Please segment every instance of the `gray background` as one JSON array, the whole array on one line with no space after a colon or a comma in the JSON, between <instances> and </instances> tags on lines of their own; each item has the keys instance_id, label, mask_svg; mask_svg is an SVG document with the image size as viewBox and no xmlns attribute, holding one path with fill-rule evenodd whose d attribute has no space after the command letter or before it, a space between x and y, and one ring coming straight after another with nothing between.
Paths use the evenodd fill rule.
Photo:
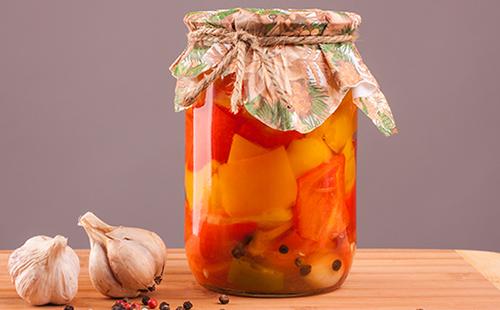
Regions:
<instances>
[{"instance_id":1,"label":"gray background","mask_svg":"<svg viewBox=\"0 0 500 310\"><path fill-rule=\"evenodd\" d=\"M183 114L174 114L172 106L174 82L167 69L186 44L182 17L187 11L239 6L263 7L311 7L356 11L364 17L358 47L389 98L401 133L393 138L384 137L360 114L358 196L359 244L363 247L426 247L500 250L500 211L498 199L500 179L499 98L500 47L498 31L500 27L500 1L445 0L405 1L119 1L0 1L0 248L14 248L34 234L65 234L73 247L88 247L86 235L76 224L78 216L90 209L110 222L147 227L158 232L170 246L183 246Z\"/></svg>"}]
</instances>

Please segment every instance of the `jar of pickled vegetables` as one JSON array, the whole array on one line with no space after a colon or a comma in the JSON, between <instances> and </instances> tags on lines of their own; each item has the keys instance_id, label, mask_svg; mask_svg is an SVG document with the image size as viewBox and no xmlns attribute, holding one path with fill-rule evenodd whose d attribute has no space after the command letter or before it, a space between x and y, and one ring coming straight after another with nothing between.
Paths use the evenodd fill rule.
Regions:
<instances>
[{"instance_id":1,"label":"jar of pickled vegetables","mask_svg":"<svg viewBox=\"0 0 500 310\"><path fill-rule=\"evenodd\" d=\"M247 9L230 9L217 11L189 13L184 19L190 31L188 48L170 68L177 79L175 106L177 111L185 111L185 194L185 248L190 267L197 281L206 288L230 294L258 296L282 296L305 295L329 291L340 287L348 274L356 247L356 198L357 110L361 109L385 135L394 134L396 129L390 109L377 83L362 60L353 42L361 19L355 13L315 10Z\"/></svg>"}]
</instances>

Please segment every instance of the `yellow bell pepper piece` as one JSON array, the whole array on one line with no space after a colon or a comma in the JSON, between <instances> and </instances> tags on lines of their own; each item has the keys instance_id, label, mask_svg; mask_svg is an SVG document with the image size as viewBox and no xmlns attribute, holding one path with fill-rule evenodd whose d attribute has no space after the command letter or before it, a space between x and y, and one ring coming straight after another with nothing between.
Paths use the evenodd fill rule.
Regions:
<instances>
[{"instance_id":1,"label":"yellow bell pepper piece","mask_svg":"<svg viewBox=\"0 0 500 310\"><path fill-rule=\"evenodd\" d=\"M332 156L332 152L322 139L314 138L305 138L292 141L288 147L287 151L291 166L297 179L299 177L303 174L313 168L329 160Z\"/></svg>"},{"instance_id":2,"label":"yellow bell pepper piece","mask_svg":"<svg viewBox=\"0 0 500 310\"><path fill-rule=\"evenodd\" d=\"M320 126L307 135L307 137L315 137L323 139L330 148L337 153L339 153L347 142L352 140L353 134L355 133L357 126L357 109L352 100L351 92L349 92L335 112Z\"/></svg>"},{"instance_id":3,"label":"yellow bell pepper piece","mask_svg":"<svg viewBox=\"0 0 500 310\"><path fill-rule=\"evenodd\" d=\"M220 198L218 194L218 182L217 170L220 165L217 161L213 160L208 163L199 170L193 172L186 167L185 172L185 193L188 204L191 209L195 206L199 208L203 207L207 208L212 204L220 204Z\"/></svg>"},{"instance_id":4,"label":"yellow bell pepper piece","mask_svg":"<svg viewBox=\"0 0 500 310\"><path fill-rule=\"evenodd\" d=\"M356 164L355 151L354 142L351 140L345 145L342 151L345 157L345 192L348 193L352 190L355 184L356 176Z\"/></svg>"},{"instance_id":5,"label":"yellow bell pepper piece","mask_svg":"<svg viewBox=\"0 0 500 310\"><path fill-rule=\"evenodd\" d=\"M235 134L233 137L229 155L228 162L233 162L237 160L245 159L264 154L269 150L248 140L244 138L239 135Z\"/></svg>"},{"instance_id":6,"label":"yellow bell pepper piece","mask_svg":"<svg viewBox=\"0 0 500 310\"><path fill-rule=\"evenodd\" d=\"M264 217L268 214L280 210L285 210L291 208L296 199L297 187L294 174L289 162L287 154L283 146L279 148L251 158L239 160L224 164L219 167L219 177L222 206L230 217L258 217L262 216L262 220L272 220Z\"/></svg>"},{"instance_id":7,"label":"yellow bell pepper piece","mask_svg":"<svg viewBox=\"0 0 500 310\"><path fill-rule=\"evenodd\" d=\"M282 235L292 227L293 223L290 221L274 228L266 230L260 230L262 229L257 230L253 236L251 243L247 246L247 250L250 255L254 256L258 256L263 254L267 249L268 251L271 243L277 238Z\"/></svg>"},{"instance_id":8,"label":"yellow bell pepper piece","mask_svg":"<svg viewBox=\"0 0 500 310\"><path fill-rule=\"evenodd\" d=\"M293 212L292 208L284 209L280 209L270 210L254 216L236 217L228 216L223 208L217 210L216 209L217 213L211 212L207 215L207 222L213 224L233 224L245 222L255 222L259 229L271 229L277 227L281 225L292 224ZM214 204L213 205L211 201L211 205L216 206L220 206L220 204ZM216 197L220 197L220 195L215 195Z\"/></svg>"}]
</instances>

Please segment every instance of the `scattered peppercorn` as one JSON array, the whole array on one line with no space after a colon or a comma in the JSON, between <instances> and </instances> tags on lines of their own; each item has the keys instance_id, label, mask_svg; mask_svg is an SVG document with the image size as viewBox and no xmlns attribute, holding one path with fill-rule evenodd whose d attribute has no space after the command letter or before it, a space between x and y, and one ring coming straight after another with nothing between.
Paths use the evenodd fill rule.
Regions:
<instances>
[{"instance_id":1,"label":"scattered peppercorn","mask_svg":"<svg viewBox=\"0 0 500 310\"><path fill-rule=\"evenodd\" d=\"M137 303L133 302L135 303L130 304L130 310L141 310L141 306Z\"/></svg>"},{"instance_id":2,"label":"scattered peppercorn","mask_svg":"<svg viewBox=\"0 0 500 310\"><path fill-rule=\"evenodd\" d=\"M297 257L294 262L295 266L299 267L302 266L303 262L302 258L301 257Z\"/></svg>"},{"instance_id":3,"label":"scattered peppercorn","mask_svg":"<svg viewBox=\"0 0 500 310\"><path fill-rule=\"evenodd\" d=\"M122 300L119 300L115 302L112 307L112 310L126 310L126 308Z\"/></svg>"},{"instance_id":4,"label":"scattered peppercorn","mask_svg":"<svg viewBox=\"0 0 500 310\"><path fill-rule=\"evenodd\" d=\"M170 310L170 307L168 303L164 301L160 303L159 308L161 310Z\"/></svg>"},{"instance_id":5,"label":"scattered peppercorn","mask_svg":"<svg viewBox=\"0 0 500 310\"><path fill-rule=\"evenodd\" d=\"M126 299L122 299L124 300L120 300L119 302L123 307L126 310L130 310L131 306Z\"/></svg>"},{"instance_id":6,"label":"scattered peppercorn","mask_svg":"<svg viewBox=\"0 0 500 310\"><path fill-rule=\"evenodd\" d=\"M227 295L223 294L224 295L220 295L219 298L219 302L222 304L228 304L229 302L229 297Z\"/></svg>"},{"instance_id":7,"label":"scattered peppercorn","mask_svg":"<svg viewBox=\"0 0 500 310\"><path fill-rule=\"evenodd\" d=\"M244 250L241 244L238 244L233 248L232 253L231 251L233 257L237 259L238 259L245 255Z\"/></svg>"},{"instance_id":8,"label":"scattered peppercorn","mask_svg":"<svg viewBox=\"0 0 500 310\"><path fill-rule=\"evenodd\" d=\"M148 303L150 299L150 297L146 295L144 295L141 300L143 305L148 305Z\"/></svg>"},{"instance_id":9,"label":"scattered peppercorn","mask_svg":"<svg viewBox=\"0 0 500 310\"><path fill-rule=\"evenodd\" d=\"M281 246L280 244L279 251L282 254L287 254L289 250L287 246L283 244Z\"/></svg>"},{"instance_id":10,"label":"scattered peppercorn","mask_svg":"<svg viewBox=\"0 0 500 310\"><path fill-rule=\"evenodd\" d=\"M158 306L158 302L157 300L153 298L149 298L148 303L147 301L147 305L150 309L154 309Z\"/></svg>"},{"instance_id":11,"label":"scattered peppercorn","mask_svg":"<svg viewBox=\"0 0 500 310\"><path fill-rule=\"evenodd\" d=\"M66 305L64 308L64 310L74 310L74 307L71 305Z\"/></svg>"},{"instance_id":12,"label":"scattered peppercorn","mask_svg":"<svg viewBox=\"0 0 500 310\"><path fill-rule=\"evenodd\" d=\"M341 270L340 269L342 265L342 262L341 261L337 259L338 260L335 260L332 264L332 269L335 271Z\"/></svg>"},{"instance_id":13,"label":"scattered peppercorn","mask_svg":"<svg viewBox=\"0 0 500 310\"><path fill-rule=\"evenodd\" d=\"M300 275L304 276L308 275L311 271L312 268L311 265L301 265L299 271L300 269Z\"/></svg>"},{"instance_id":14,"label":"scattered peppercorn","mask_svg":"<svg viewBox=\"0 0 500 310\"><path fill-rule=\"evenodd\" d=\"M117 300L114 305L119 309L124 310L130 310L131 306L127 301L128 300Z\"/></svg>"},{"instance_id":15,"label":"scattered peppercorn","mask_svg":"<svg viewBox=\"0 0 500 310\"><path fill-rule=\"evenodd\" d=\"M193 306L193 304L189 301L185 301L183 304L183 309L188 310L190 310Z\"/></svg>"}]
</instances>

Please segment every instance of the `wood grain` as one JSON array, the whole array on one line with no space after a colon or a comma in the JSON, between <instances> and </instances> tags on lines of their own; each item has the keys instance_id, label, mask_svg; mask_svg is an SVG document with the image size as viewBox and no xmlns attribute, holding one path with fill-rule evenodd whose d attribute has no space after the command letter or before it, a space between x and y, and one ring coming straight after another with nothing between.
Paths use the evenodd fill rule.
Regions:
<instances>
[{"instance_id":1,"label":"wood grain","mask_svg":"<svg viewBox=\"0 0 500 310\"><path fill-rule=\"evenodd\" d=\"M351 309L389 310L410 309L441 310L500 309L500 291L481 274L494 281L500 279L500 261L497 253L445 250L387 250L383 249L359 250L349 278L341 289L331 293L307 297L284 299L270 299L235 297L230 297L230 304L222 306L217 303L218 294L209 291L199 286L189 271L183 250L175 249L169 251L166 280L152 295L159 300L167 300L174 308L189 298L197 309ZM94 290L90 284L87 269L88 250L78 250L82 267L79 292L73 303L76 309L109 309L113 301L102 296ZM0 251L0 309L63 309L59 306L38 308L28 306L18 297L6 271L6 265L9 251Z\"/></svg>"},{"instance_id":2,"label":"wood grain","mask_svg":"<svg viewBox=\"0 0 500 310\"><path fill-rule=\"evenodd\" d=\"M483 251L457 250L458 255L459 254L468 262L473 266L494 285L500 290L500 253Z\"/></svg>"}]
</instances>

